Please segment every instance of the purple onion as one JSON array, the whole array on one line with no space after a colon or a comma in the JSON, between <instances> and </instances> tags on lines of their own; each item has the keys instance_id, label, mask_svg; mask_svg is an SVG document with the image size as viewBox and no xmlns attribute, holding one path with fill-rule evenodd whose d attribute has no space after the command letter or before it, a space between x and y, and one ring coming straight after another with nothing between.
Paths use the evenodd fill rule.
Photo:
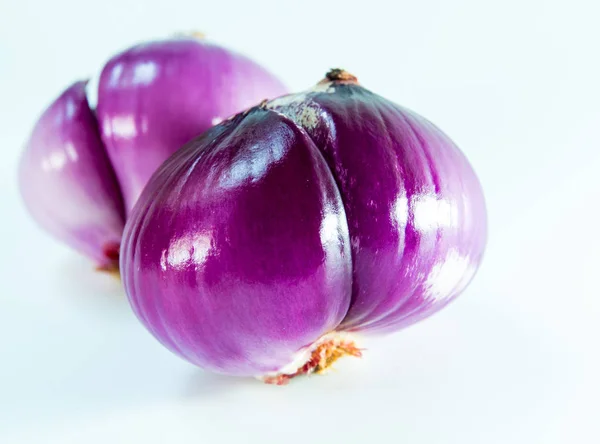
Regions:
<instances>
[{"instance_id":1,"label":"purple onion","mask_svg":"<svg viewBox=\"0 0 600 444\"><path fill-rule=\"evenodd\" d=\"M248 108L264 99L277 97L288 92L285 86L275 77L250 59L199 38L190 37L145 43L128 49L112 58L103 69L99 80L97 113L104 142L120 183L127 214L132 209L148 179L163 161L182 145L222 120Z\"/></svg>"},{"instance_id":2,"label":"purple onion","mask_svg":"<svg viewBox=\"0 0 600 444\"><path fill-rule=\"evenodd\" d=\"M147 180L160 164L186 142L203 132L217 122L266 98L272 98L286 92L281 82L251 60L225 49L195 38L178 38L137 45L112 58L102 70L99 82L96 116L90 109L85 94L86 82L75 83L50 106L37 123L26 146L20 169L20 187L26 206L40 225L78 251L93 259L100 268L118 268L118 256L125 216L134 205Z\"/></svg>"},{"instance_id":3,"label":"purple onion","mask_svg":"<svg viewBox=\"0 0 600 444\"><path fill-rule=\"evenodd\" d=\"M257 377L280 384L299 374L322 371L343 354L360 354L352 339L352 332L388 332L398 330L436 312L460 293L471 280L481 260L486 240L486 211L481 187L467 160L449 138L427 120L361 87L353 76L334 69L314 90L277 99L230 119L197 138L165 162L150 181L126 225L120 271L131 304L139 319L166 347L196 365L219 372Z\"/></svg>"},{"instance_id":4,"label":"purple onion","mask_svg":"<svg viewBox=\"0 0 600 444\"><path fill-rule=\"evenodd\" d=\"M42 115L37 122L25 147L19 170L19 183L22 196L30 213L39 224L56 237L71 247L93 259L100 268L109 270L118 269L118 254L124 223L122 200L114 172L102 144L94 116L88 105L85 92L86 82L77 82L64 91Z\"/></svg>"}]
</instances>

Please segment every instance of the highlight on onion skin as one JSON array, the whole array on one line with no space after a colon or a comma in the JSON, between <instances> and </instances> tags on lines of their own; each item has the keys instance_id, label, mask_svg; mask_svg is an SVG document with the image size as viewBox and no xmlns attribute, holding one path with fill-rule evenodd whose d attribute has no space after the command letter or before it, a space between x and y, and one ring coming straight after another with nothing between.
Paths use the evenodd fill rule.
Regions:
<instances>
[{"instance_id":1,"label":"highlight on onion skin","mask_svg":"<svg viewBox=\"0 0 600 444\"><path fill-rule=\"evenodd\" d=\"M285 87L279 80L248 58L198 38L178 37L134 46L113 57L101 71L98 91L85 82L78 82L71 86L51 104L36 124L26 145L19 169L19 185L27 208L39 225L77 251L93 260L98 268L111 271L118 270L119 249L125 220L147 180L159 165L186 142L197 136L216 123L263 100L286 93ZM95 110L89 108L85 88L96 99Z\"/></svg>"},{"instance_id":2,"label":"highlight on onion skin","mask_svg":"<svg viewBox=\"0 0 600 444\"><path fill-rule=\"evenodd\" d=\"M480 183L467 160L450 139L426 119L371 92L359 85L355 77L341 70L333 70L314 89L264 103L221 124L196 139L165 162L152 177L126 225L120 271L130 303L145 327L174 353L206 369L239 376L255 376L269 383L284 384L297 375L326 371L335 360L344 355L361 356L354 334L394 332L436 312L457 296L471 280L482 258L486 240L486 211Z\"/></svg>"},{"instance_id":3,"label":"highlight on onion skin","mask_svg":"<svg viewBox=\"0 0 600 444\"><path fill-rule=\"evenodd\" d=\"M237 113L249 108L264 99L274 98L287 93L287 89L276 77L248 58L202 39L193 37L182 37L163 41L147 42L128 49L111 58L103 69L99 80L97 113L102 137L120 183L127 214L131 211L148 179L163 161L180 147L212 126Z\"/></svg>"},{"instance_id":4,"label":"highlight on onion skin","mask_svg":"<svg viewBox=\"0 0 600 444\"><path fill-rule=\"evenodd\" d=\"M69 246L94 260L99 268L109 270L118 269L118 255L124 222L123 203L114 172L101 142L95 118L88 105L85 90L86 82L80 81L70 86L46 109L37 122L25 147L19 166L19 185L22 196L28 210L38 224Z\"/></svg>"}]
</instances>

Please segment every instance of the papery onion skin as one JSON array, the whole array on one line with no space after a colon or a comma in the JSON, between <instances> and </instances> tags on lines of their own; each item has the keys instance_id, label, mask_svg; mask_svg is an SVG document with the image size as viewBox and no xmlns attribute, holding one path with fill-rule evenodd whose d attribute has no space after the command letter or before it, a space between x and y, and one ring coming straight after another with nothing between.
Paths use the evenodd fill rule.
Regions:
<instances>
[{"instance_id":1,"label":"papery onion skin","mask_svg":"<svg viewBox=\"0 0 600 444\"><path fill-rule=\"evenodd\" d=\"M88 105L85 91L86 81L79 81L70 86L46 109L37 122L26 144L19 165L19 187L27 209L39 225L71 247L94 260L99 268L108 269L118 268L118 252L124 223L123 204L115 175L101 141L95 118Z\"/></svg>"},{"instance_id":2,"label":"papery onion skin","mask_svg":"<svg viewBox=\"0 0 600 444\"><path fill-rule=\"evenodd\" d=\"M184 37L145 43L126 50L112 58L103 69L99 80L97 112L103 140L119 180L127 214L131 211L148 179L161 163L181 146L217 123L264 100L287 93L286 87L275 77L250 59L204 40L192 37Z\"/></svg>"},{"instance_id":3,"label":"papery onion skin","mask_svg":"<svg viewBox=\"0 0 600 444\"><path fill-rule=\"evenodd\" d=\"M332 70L324 81L309 91L276 99L266 106L293 119L307 131L326 159L341 193L348 221L353 256L353 295L350 310L339 329L367 332L388 332L403 328L436 312L457 296L467 286L481 262L486 242L487 229L485 204L481 186L467 159L450 139L428 120L373 93L359 85L354 77L341 70Z\"/></svg>"},{"instance_id":4,"label":"papery onion skin","mask_svg":"<svg viewBox=\"0 0 600 444\"><path fill-rule=\"evenodd\" d=\"M277 370L294 360L295 353L338 326L347 312L351 291L351 259L347 224L340 196L326 163L306 133L290 120L272 111L255 108L210 130L181 149L161 166L143 192L126 225L121 258L121 276L130 302L137 316L155 337L172 351L196 365L219 372L244 376L260 376Z\"/></svg>"}]
</instances>

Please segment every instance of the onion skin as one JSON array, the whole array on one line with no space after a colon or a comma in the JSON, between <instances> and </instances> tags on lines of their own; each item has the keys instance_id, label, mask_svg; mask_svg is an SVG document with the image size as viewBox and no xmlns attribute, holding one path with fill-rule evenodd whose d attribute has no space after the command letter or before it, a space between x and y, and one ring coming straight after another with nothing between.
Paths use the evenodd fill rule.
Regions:
<instances>
[{"instance_id":1,"label":"onion skin","mask_svg":"<svg viewBox=\"0 0 600 444\"><path fill-rule=\"evenodd\" d=\"M171 350L194 364L214 371L243 376L259 376L275 371L292 361L296 352L335 328L347 313L351 292L351 259L347 224L340 196L326 163L307 134L290 120L272 111L255 108L212 129L180 150L162 165L143 192L126 225L121 264L121 275L130 302L137 316L155 337Z\"/></svg>"},{"instance_id":2,"label":"onion skin","mask_svg":"<svg viewBox=\"0 0 600 444\"><path fill-rule=\"evenodd\" d=\"M130 212L151 175L165 160L181 146L217 123L264 100L287 93L286 87L275 77L250 59L218 46L197 38L190 37L145 43L126 50L112 58L103 69L99 80L97 114L100 125L102 137L118 178L125 202L126 214Z\"/></svg>"},{"instance_id":3,"label":"onion skin","mask_svg":"<svg viewBox=\"0 0 600 444\"><path fill-rule=\"evenodd\" d=\"M440 310L465 288L480 265L486 241L486 210L481 185L466 158L446 135L424 118L365 89L349 74L335 69L315 89L266 102L215 127L183 148L158 169L145 189L126 226L121 271L130 303L145 326L168 348L201 367L236 375L258 376L266 382L281 384L300 374L324 371L341 355L361 356L352 338L353 332L382 333L397 331Z\"/></svg>"},{"instance_id":4,"label":"onion skin","mask_svg":"<svg viewBox=\"0 0 600 444\"><path fill-rule=\"evenodd\" d=\"M110 269L118 268L118 250L124 225L123 204L114 172L101 142L95 118L88 105L85 92L86 82L80 81L70 86L46 109L37 122L26 145L20 161L18 178L21 193L28 210L39 225L72 248L93 259L99 268Z\"/></svg>"},{"instance_id":5,"label":"onion skin","mask_svg":"<svg viewBox=\"0 0 600 444\"><path fill-rule=\"evenodd\" d=\"M341 193L348 219L353 259L353 293L351 307L340 329L367 332L383 332L396 331L436 312L457 296L467 286L481 262L486 241L486 212L482 189L474 172L464 155L444 133L426 119L375 94L359 85L354 77L334 69L317 87L306 92L276 99L266 106L293 119L306 130L326 159Z\"/></svg>"}]
</instances>

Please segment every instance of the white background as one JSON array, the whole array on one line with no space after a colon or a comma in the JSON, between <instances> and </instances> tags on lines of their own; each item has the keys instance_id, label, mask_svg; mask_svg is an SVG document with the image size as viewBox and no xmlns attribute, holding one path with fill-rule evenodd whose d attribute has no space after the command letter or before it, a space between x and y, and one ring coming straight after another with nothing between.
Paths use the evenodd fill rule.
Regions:
<instances>
[{"instance_id":1,"label":"white background","mask_svg":"<svg viewBox=\"0 0 600 444\"><path fill-rule=\"evenodd\" d=\"M324 442L501 444L512 443L599 443L599 433L600 243L598 213L600 202L600 38L598 1L509 0L339 1L162 1L0 0L0 443L289 443ZM402 332L370 342L364 358L341 361L335 374L295 381L287 387L266 386L254 381L206 374L169 353L142 328L130 311L117 282L93 272L90 264L45 235L26 215L18 197L15 171L20 148L39 112L71 81L93 74L112 53L138 41L188 30L201 30L213 40L249 54L284 79L293 90L304 89L319 80L328 68L340 66L356 74L363 85L432 119L455 140L471 160L484 186L489 209L489 242L484 264L471 287L442 313Z\"/></svg>"}]
</instances>

